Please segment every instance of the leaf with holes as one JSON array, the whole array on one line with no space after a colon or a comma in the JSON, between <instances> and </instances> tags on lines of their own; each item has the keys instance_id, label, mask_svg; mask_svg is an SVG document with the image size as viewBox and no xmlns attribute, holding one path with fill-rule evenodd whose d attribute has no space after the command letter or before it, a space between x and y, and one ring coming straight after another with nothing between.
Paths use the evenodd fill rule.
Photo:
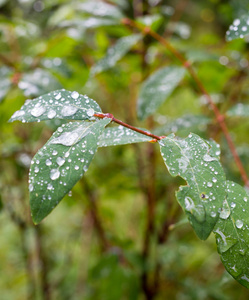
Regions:
<instances>
[{"instance_id":1,"label":"leaf with holes","mask_svg":"<svg viewBox=\"0 0 249 300\"><path fill-rule=\"evenodd\" d=\"M37 152L32 161L31 165L29 181L30 199L31 212L34 223L36 224L43 220L72 188L76 183L84 174L88 168L98 147L98 140L103 131L105 126L110 123L111 119L103 119L95 122L70 122L59 127L46 144Z\"/></svg>"},{"instance_id":2,"label":"leaf with holes","mask_svg":"<svg viewBox=\"0 0 249 300\"><path fill-rule=\"evenodd\" d=\"M117 62L119 60L142 38L142 35L136 34L137 35L132 35L124 37L119 39L115 45L109 48L107 53L105 57L100 60L92 67L91 72L91 76L109 69L114 66Z\"/></svg>"},{"instance_id":3,"label":"leaf with holes","mask_svg":"<svg viewBox=\"0 0 249 300\"><path fill-rule=\"evenodd\" d=\"M231 25L230 24L229 28L226 33L226 37L227 41L229 41L240 38L249 37L249 14L248 14L236 19L235 19Z\"/></svg>"},{"instance_id":4,"label":"leaf with holes","mask_svg":"<svg viewBox=\"0 0 249 300\"><path fill-rule=\"evenodd\" d=\"M154 138L152 138L124 127L120 125L121 126L115 127L106 128L101 136L100 135L99 142L99 147L103 147L128 144L135 143L150 141Z\"/></svg>"},{"instance_id":5,"label":"leaf with holes","mask_svg":"<svg viewBox=\"0 0 249 300\"><path fill-rule=\"evenodd\" d=\"M225 190L225 175L217 156L212 156L211 145L195 134L191 134L185 139L176 138L173 134L163 139L159 142L163 159L169 171L172 176L180 176L187 181L187 186L181 186L176 195L180 204L186 213L190 222L199 238L205 240L212 231L219 217L219 211L221 208L226 195Z\"/></svg>"},{"instance_id":6,"label":"leaf with holes","mask_svg":"<svg viewBox=\"0 0 249 300\"><path fill-rule=\"evenodd\" d=\"M185 73L185 69L181 67L172 66L174 67L165 67L160 69L156 72L151 75L143 84L140 91L137 104L137 114L140 119L144 119L155 112L159 107L170 95L182 79Z\"/></svg>"},{"instance_id":7,"label":"leaf with holes","mask_svg":"<svg viewBox=\"0 0 249 300\"><path fill-rule=\"evenodd\" d=\"M223 206L220 213L220 217L214 229L218 251L222 261L227 271L240 283L249 289L249 217L248 213L249 209L249 198L244 188L233 182L227 180L227 196L223 203Z\"/></svg>"},{"instance_id":8,"label":"leaf with holes","mask_svg":"<svg viewBox=\"0 0 249 300\"><path fill-rule=\"evenodd\" d=\"M91 119L95 113L101 112L99 105L93 100L89 98L85 95L80 95L77 91L72 92L64 90L58 90L39 97L33 100L27 100L20 110L16 111L12 116L9 121L11 122L17 120L24 122L38 122L44 120L59 119L80 120L84 120Z\"/></svg>"}]
</instances>

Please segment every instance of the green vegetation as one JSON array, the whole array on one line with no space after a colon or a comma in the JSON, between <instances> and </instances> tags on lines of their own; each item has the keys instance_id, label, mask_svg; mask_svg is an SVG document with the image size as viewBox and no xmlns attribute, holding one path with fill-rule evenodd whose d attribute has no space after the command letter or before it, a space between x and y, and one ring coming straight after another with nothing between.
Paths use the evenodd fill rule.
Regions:
<instances>
[{"instance_id":1,"label":"green vegetation","mask_svg":"<svg viewBox=\"0 0 249 300\"><path fill-rule=\"evenodd\" d=\"M248 299L249 261L248 172L248 65L249 5L244 1L229 0L227 4L217 0L197 2L184 0L164 2L160 1L58 1L11 1L0 1L0 106L1 166L0 183L1 266L2 273L0 277L1 299L179 299Z\"/></svg>"}]
</instances>

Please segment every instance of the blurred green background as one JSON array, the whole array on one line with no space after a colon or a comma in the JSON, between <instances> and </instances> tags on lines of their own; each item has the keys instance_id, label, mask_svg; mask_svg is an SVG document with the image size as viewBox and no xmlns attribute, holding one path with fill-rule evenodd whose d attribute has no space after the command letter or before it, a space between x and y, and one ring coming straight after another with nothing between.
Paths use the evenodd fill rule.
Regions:
<instances>
[{"instance_id":1,"label":"blurred green background","mask_svg":"<svg viewBox=\"0 0 249 300\"><path fill-rule=\"evenodd\" d=\"M225 42L226 30L235 18L248 12L249 5L247 0L164 1L156 0L114 0L97 2L95 10L86 9L83 4L97 1L29 0L0 0L0 217L0 300L49 299L119 300L128 299L175 299L179 300L206 299L248 299L249 292L235 281L225 270L220 261L213 235L204 243L197 238L175 199L175 192L182 181L169 175L160 156L158 145L149 143L104 148L100 148L86 175L52 213L38 226L33 225L30 217L28 187L28 171L32 157L61 123L47 122L24 124L16 122L8 123L9 118L26 100L60 88L75 90L96 100L105 112L110 112L117 118L135 126L143 127L164 135L174 132L180 136L185 136L191 131L207 139L212 138L221 144L221 160L228 179L243 184L222 133L205 101L190 78L186 76L179 86L154 115L141 123L136 117L136 102L141 82L160 67L179 63L157 42L147 35L111 68L94 76L90 74L91 67L105 55L109 47L115 44L118 39L139 31L115 22L115 13L135 20L147 16L147 24L173 44L194 66L200 79L224 114L237 103L249 104L248 45L243 39ZM227 124L247 172L249 174L248 119L236 116L226 116ZM101 4L113 5L114 11L102 8Z\"/></svg>"}]
</instances>

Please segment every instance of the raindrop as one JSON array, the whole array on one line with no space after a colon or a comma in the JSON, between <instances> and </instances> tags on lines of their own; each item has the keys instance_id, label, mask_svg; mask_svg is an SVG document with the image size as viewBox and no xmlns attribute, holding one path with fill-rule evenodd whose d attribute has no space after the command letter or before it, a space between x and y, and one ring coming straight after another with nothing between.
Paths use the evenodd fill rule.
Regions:
<instances>
[{"instance_id":1,"label":"raindrop","mask_svg":"<svg viewBox=\"0 0 249 300\"><path fill-rule=\"evenodd\" d=\"M207 185L208 187L212 187L214 185L210 182L208 182Z\"/></svg>"},{"instance_id":2,"label":"raindrop","mask_svg":"<svg viewBox=\"0 0 249 300\"><path fill-rule=\"evenodd\" d=\"M54 155L54 156L58 154L59 153L55 150L53 150L52 155Z\"/></svg>"},{"instance_id":3,"label":"raindrop","mask_svg":"<svg viewBox=\"0 0 249 300\"><path fill-rule=\"evenodd\" d=\"M29 187L29 191L32 192L34 188L32 184L30 184Z\"/></svg>"},{"instance_id":4,"label":"raindrop","mask_svg":"<svg viewBox=\"0 0 249 300\"><path fill-rule=\"evenodd\" d=\"M39 172L39 168L37 166L34 168L34 172L37 173Z\"/></svg>"},{"instance_id":5,"label":"raindrop","mask_svg":"<svg viewBox=\"0 0 249 300\"><path fill-rule=\"evenodd\" d=\"M38 107L34 107L31 111L32 112L30 112L32 116L37 117L41 116L46 110L46 108L42 106L36 106Z\"/></svg>"},{"instance_id":6,"label":"raindrop","mask_svg":"<svg viewBox=\"0 0 249 300\"><path fill-rule=\"evenodd\" d=\"M60 93L56 95L55 98L57 100L59 100L61 97L61 93Z\"/></svg>"},{"instance_id":7,"label":"raindrop","mask_svg":"<svg viewBox=\"0 0 249 300\"><path fill-rule=\"evenodd\" d=\"M60 166L61 166L65 163L65 159L61 157L58 157L56 160L57 164Z\"/></svg>"},{"instance_id":8,"label":"raindrop","mask_svg":"<svg viewBox=\"0 0 249 300\"><path fill-rule=\"evenodd\" d=\"M61 144L67 146L71 146L77 142L79 137L79 134L75 132L65 132L60 135L60 136L56 138L52 141L50 142L53 144Z\"/></svg>"},{"instance_id":9,"label":"raindrop","mask_svg":"<svg viewBox=\"0 0 249 300\"><path fill-rule=\"evenodd\" d=\"M217 180L214 176L212 179L212 180L214 183L218 181Z\"/></svg>"},{"instance_id":10,"label":"raindrop","mask_svg":"<svg viewBox=\"0 0 249 300\"><path fill-rule=\"evenodd\" d=\"M21 110L19 110L15 112L12 116L12 118L15 118L23 116L25 113L25 111Z\"/></svg>"},{"instance_id":11,"label":"raindrop","mask_svg":"<svg viewBox=\"0 0 249 300\"><path fill-rule=\"evenodd\" d=\"M246 203L248 200L245 196L243 199Z\"/></svg>"},{"instance_id":12,"label":"raindrop","mask_svg":"<svg viewBox=\"0 0 249 300\"><path fill-rule=\"evenodd\" d=\"M239 220L235 220L237 221L235 223L237 228L239 229L243 227L243 221Z\"/></svg>"},{"instance_id":13,"label":"raindrop","mask_svg":"<svg viewBox=\"0 0 249 300\"><path fill-rule=\"evenodd\" d=\"M240 29L245 32L246 30L247 32L247 26L244 26Z\"/></svg>"},{"instance_id":14,"label":"raindrop","mask_svg":"<svg viewBox=\"0 0 249 300\"><path fill-rule=\"evenodd\" d=\"M74 168L75 170L79 170L79 166L77 164Z\"/></svg>"},{"instance_id":15,"label":"raindrop","mask_svg":"<svg viewBox=\"0 0 249 300\"><path fill-rule=\"evenodd\" d=\"M53 119L56 115L56 111L52 110L51 109L48 113L48 117L49 119Z\"/></svg>"},{"instance_id":16,"label":"raindrop","mask_svg":"<svg viewBox=\"0 0 249 300\"><path fill-rule=\"evenodd\" d=\"M51 160L49 159L46 160L46 165L49 166L52 164Z\"/></svg>"},{"instance_id":17,"label":"raindrop","mask_svg":"<svg viewBox=\"0 0 249 300\"><path fill-rule=\"evenodd\" d=\"M211 212L210 216L211 214L211 217L216 217L216 213L215 212Z\"/></svg>"},{"instance_id":18,"label":"raindrop","mask_svg":"<svg viewBox=\"0 0 249 300\"><path fill-rule=\"evenodd\" d=\"M49 183L47 186L48 191L49 190L52 190L53 189L53 185Z\"/></svg>"},{"instance_id":19,"label":"raindrop","mask_svg":"<svg viewBox=\"0 0 249 300\"><path fill-rule=\"evenodd\" d=\"M231 208L235 208L236 207L236 203L232 202L231 204Z\"/></svg>"},{"instance_id":20,"label":"raindrop","mask_svg":"<svg viewBox=\"0 0 249 300\"><path fill-rule=\"evenodd\" d=\"M220 218L223 219L227 219L230 215L231 211L230 213L230 209L227 202L225 200L223 203L223 206L220 213Z\"/></svg>"},{"instance_id":21,"label":"raindrop","mask_svg":"<svg viewBox=\"0 0 249 300\"><path fill-rule=\"evenodd\" d=\"M95 112L94 113L94 109L91 108L87 110L87 114L90 118L91 117L93 116Z\"/></svg>"},{"instance_id":22,"label":"raindrop","mask_svg":"<svg viewBox=\"0 0 249 300\"><path fill-rule=\"evenodd\" d=\"M50 178L51 180L55 180L58 179L60 175L60 171L57 169L52 169L50 173Z\"/></svg>"},{"instance_id":23,"label":"raindrop","mask_svg":"<svg viewBox=\"0 0 249 300\"><path fill-rule=\"evenodd\" d=\"M75 114L77 112L78 108L74 106L70 105L67 105L63 107L61 111L61 114L64 116L71 116Z\"/></svg>"},{"instance_id":24,"label":"raindrop","mask_svg":"<svg viewBox=\"0 0 249 300\"><path fill-rule=\"evenodd\" d=\"M77 99L79 97L79 93L75 91L73 91L71 95L71 96L73 99Z\"/></svg>"},{"instance_id":25,"label":"raindrop","mask_svg":"<svg viewBox=\"0 0 249 300\"><path fill-rule=\"evenodd\" d=\"M239 19L235 19L233 23L234 26L236 26L240 25L240 20Z\"/></svg>"}]
</instances>

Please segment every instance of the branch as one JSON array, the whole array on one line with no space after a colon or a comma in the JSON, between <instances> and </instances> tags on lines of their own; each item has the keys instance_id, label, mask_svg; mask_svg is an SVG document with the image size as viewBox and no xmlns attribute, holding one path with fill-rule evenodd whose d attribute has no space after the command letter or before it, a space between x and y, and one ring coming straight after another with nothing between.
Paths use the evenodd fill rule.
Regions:
<instances>
[{"instance_id":1,"label":"branch","mask_svg":"<svg viewBox=\"0 0 249 300\"><path fill-rule=\"evenodd\" d=\"M101 118L103 118L101 119L108 117L106 118L111 118L113 122L114 122L125 127L130 129L139 133L153 138L152 142L157 142L155 141L160 140L166 137L164 136L158 136L151 133L137 128L122 121L115 118L112 114L108 113L104 114L99 114L97 113L93 115L96 117Z\"/></svg>"},{"instance_id":2,"label":"branch","mask_svg":"<svg viewBox=\"0 0 249 300\"><path fill-rule=\"evenodd\" d=\"M178 59L181 63L188 71L190 75L196 84L201 93L206 97L207 101L214 113L216 119L226 139L231 152L233 156L240 173L245 185L249 187L249 180L245 170L240 159L235 146L230 135L227 125L226 125L224 116L223 116L200 80L197 75L192 66L190 62L186 60L184 56L176 49L164 38L158 34L149 27L145 26L125 17L121 22L125 25L127 25L137 29L144 33L149 35L160 43L173 54L174 57Z\"/></svg>"}]
</instances>

